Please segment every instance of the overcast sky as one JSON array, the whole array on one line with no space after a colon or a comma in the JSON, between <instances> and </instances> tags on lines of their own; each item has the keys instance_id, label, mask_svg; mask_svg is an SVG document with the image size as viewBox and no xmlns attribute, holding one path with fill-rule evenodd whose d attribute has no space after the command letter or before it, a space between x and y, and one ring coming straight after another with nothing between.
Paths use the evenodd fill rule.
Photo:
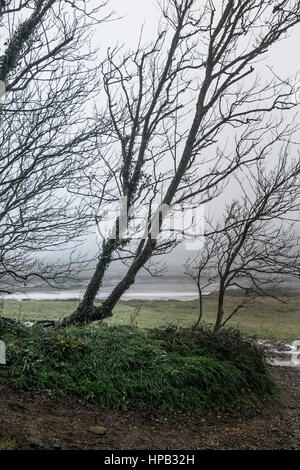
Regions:
<instances>
[{"instance_id":1,"label":"overcast sky","mask_svg":"<svg viewBox=\"0 0 300 470\"><path fill-rule=\"evenodd\" d=\"M119 20L100 25L98 30L97 41L103 50L110 46L114 45L118 42L130 47L134 47L137 43L139 36L141 27L143 24L143 33L145 40L151 40L155 34L160 16L159 9L156 0L110 0L107 8L116 12L115 16L120 18ZM299 72L299 54L298 54L300 39L300 25L294 31L292 36L276 45L266 58L265 63L276 68L277 71L284 75L290 75ZM95 5L99 4L99 0L94 0Z\"/></svg>"}]
</instances>

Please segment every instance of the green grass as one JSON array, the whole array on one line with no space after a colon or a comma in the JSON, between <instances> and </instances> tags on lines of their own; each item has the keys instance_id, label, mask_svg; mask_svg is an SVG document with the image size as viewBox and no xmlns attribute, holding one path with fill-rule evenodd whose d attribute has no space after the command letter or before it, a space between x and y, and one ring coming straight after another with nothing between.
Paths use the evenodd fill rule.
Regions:
<instances>
[{"instance_id":1,"label":"green grass","mask_svg":"<svg viewBox=\"0 0 300 470\"><path fill-rule=\"evenodd\" d=\"M269 298L255 298L232 319L228 326L236 326L238 320L240 331L263 338L293 340L300 339L300 297L290 297L285 304ZM105 322L109 325L130 325L133 321L139 328L153 328L166 326L172 324L188 327L194 323L198 313L198 301L176 301L150 300L139 301L142 306L139 316L133 319L137 301L132 300L124 302L119 302L115 309L113 317ZM59 319L73 312L77 305L77 301L26 301L20 302L13 300L5 300L3 306L2 315L24 321L34 321L44 319ZM216 307L216 299L212 297L206 297L204 303L204 321L210 323L214 322ZM228 296L226 300L225 311L229 314L236 305L240 304L242 299Z\"/></svg>"},{"instance_id":2,"label":"green grass","mask_svg":"<svg viewBox=\"0 0 300 470\"><path fill-rule=\"evenodd\" d=\"M86 400L92 400L114 408L120 408L125 405L160 409L171 411L182 411L200 414L204 411L219 408L228 408L239 402L250 404L273 395L275 387L262 353L249 339L245 338L236 330L225 330L216 337L209 328L203 327L197 333L172 327L162 330L144 330L119 326L106 328L90 325L85 327L73 327L65 329L43 329L39 327L27 328L22 327L12 328L2 325L1 338L7 343L7 359L8 367L0 370L0 379L16 389L34 389L52 395L74 395Z\"/></svg>"}]
</instances>

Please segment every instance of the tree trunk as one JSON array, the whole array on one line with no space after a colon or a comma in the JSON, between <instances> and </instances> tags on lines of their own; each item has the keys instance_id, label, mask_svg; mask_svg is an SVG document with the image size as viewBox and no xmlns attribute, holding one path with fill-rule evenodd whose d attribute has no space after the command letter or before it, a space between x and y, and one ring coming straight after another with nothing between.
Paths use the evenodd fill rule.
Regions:
<instances>
[{"instance_id":1,"label":"tree trunk","mask_svg":"<svg viewBox=\"0 0 300 470\"><path fill-rule=\"evenodd\" d=\"M89 284L83 299L75 312L71 315L63 320L61 324L62 326L66 326L70 324L82 324L104 319L110 317L115 306L125 291L129 289L131 285L135 282L135 277L138 272L151 256L156 244L156 240L149 239L144 249L138 258L133 263L122 280L120 281L107 298L99 307L95 307L93 304L94 299L101 285L102 280L107 267L107 263L109 263L113 252L115 248L115 243L113 240L111 245L109 241L109 246L105 246L101 257L98 263L92 279ZM105 255L106 252L105 261L103 258Z\"/></svg>"},{"instance_id":2,"label":"tree trunk","mask_svg":"<svg viewBox=\"0 0 300 470\"><path fill-rule=\"evenodd\" d=\"M217 333L221 327L224 314L224 299L225 291L224 286L221 282L219 290L218 302L218 305L217 316L214 328L214 333Z\"/></svg>"},{"instance_id":3,"label":"tree trunk","mask_svg":"<svg viewBox=\"0 0 300 470\"><path fill-rule=\"evenodd\" d=\"M123 294L128 290L135 281L136 276L139 271L150 258L156 245L156 240L148 239L147 243L144 249L140 255L133 263L130 267L123 279L119 282L115 288L107 298L100 306L96 308L96 316L100 319L106 318L112 316L112 312L115 306L120 299Z\"/></svg>"},{"instance_id":4,"label":"tree trunk","mask_svg":"<svg viewBox=\"0 0 300 470\"><path fill-rule=\"evenodd\" d=\"M198 318L196 322L192 327L193 330L197 328L199 325L201 321L203 314L203 300L202 291L199 285L198 286L199 302L199 313Z\"/></svg>"},{"instance_id":5,"label":"tree trunk","mask_svg":"<svg viewBox=\"0 0 300 470\"><path fill-rule=\"evenodd\" d=\"M103 278L107 268L111 261L113 253L116 247L116 240L108 240L103 245L103 249L93 275L87 287L83 298L76 310L62 321L62 326L66 326L70 324L82 324L96 320L99 320L103 318L98 318L97 309L94 305L94 301L99 290L102 284Z\"/></svg>"}]
</instances>

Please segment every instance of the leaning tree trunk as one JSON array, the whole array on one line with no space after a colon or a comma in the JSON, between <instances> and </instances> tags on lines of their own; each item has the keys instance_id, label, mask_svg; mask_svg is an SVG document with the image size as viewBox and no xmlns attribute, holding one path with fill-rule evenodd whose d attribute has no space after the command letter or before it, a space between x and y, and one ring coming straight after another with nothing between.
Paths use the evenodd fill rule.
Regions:
<instances>
[{"instance_id":1,"label":"leaning tree trunk","mask_svg":"<svg viewBox=\"0 0 300 470\"><path fill-rule=\"evenodd\" d=\"M103 245L103 249L93 275L87 287L83 298L76 310L69 316L63 319L61 323L62 326L66 326L70 324L83 324L98 319L96 309L94 305L94 301L101 286L107 268L111 261L113 253L116 247L116 240L108 240Z\"/></svg>"},{"instance_id":2,"label":"leaning tree trunk","mask_svg":"<svg viewBox=\"0 0 300 470\"><path fill-rule=\"evenodd\" d=\"M108 317L112 315L112 311L115 306L120 299L123 294L128 290L135 281L136 276L139 271L145 264L151 256L156 245L156 240L149 239L144 249L138 258L134 262L131 266L122 280L118 284L115 288L107 298L96 310L96 315L102 319Z\"/></svg>"},{"instance_id":3,"label":"leaning tree trunk","mask_svg":"<svg viewBox=\"0 0 300 470\"><path fill-rule=\"evenodd\" d=\"M89 303L89 299L92 299L92 296L86 299L86 293L83 300L76 311L71 315L63 320L61 324L63 326L76 323L81 324L87 323L98 320L102 320L111 316L114 308L121 297L134 283L137 274L151 256L156 245L156 240L149 239L144 249L138 258L133 263L121 281L120 281L107 298L99 307L95 307L93 304ZM95 273L88 287L87 292L91 287L91 293L94 294L97 284L93 282L95 275ZM102 267L105 273L106 267Z\"/></svg>"}]
</instances>

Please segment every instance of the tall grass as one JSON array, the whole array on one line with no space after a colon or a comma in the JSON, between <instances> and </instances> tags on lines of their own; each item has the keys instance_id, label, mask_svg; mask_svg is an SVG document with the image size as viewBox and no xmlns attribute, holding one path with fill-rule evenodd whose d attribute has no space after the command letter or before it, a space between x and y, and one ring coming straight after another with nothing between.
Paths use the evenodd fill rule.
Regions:
<instances>
[{"instance_id":1,"label":"tall grass","mask_svg":"<svg viewBox=\"0 0 300 470\"><path fill-rule=\"evenodd\" d=\"M18 389L36 389L49 394L74 395L87 400L92 400L114 408L125 406L144 406L165 410L194 412L198 414L213 408L227 408L239 401L250 402L270 396L274 393L275 387L265 362L262 352L249 340L233 330L227 330L216 336L207 328L203 328L195 333L171 328L160 330L144 331L126 327L100 328L93 326L81 328L72 327L65 330L44 330L40 328L18 328L12 327L3 331L1 336L7 342L7 356L8 366L1 374L1 379Z\"/></svg>"}]
</instances>

